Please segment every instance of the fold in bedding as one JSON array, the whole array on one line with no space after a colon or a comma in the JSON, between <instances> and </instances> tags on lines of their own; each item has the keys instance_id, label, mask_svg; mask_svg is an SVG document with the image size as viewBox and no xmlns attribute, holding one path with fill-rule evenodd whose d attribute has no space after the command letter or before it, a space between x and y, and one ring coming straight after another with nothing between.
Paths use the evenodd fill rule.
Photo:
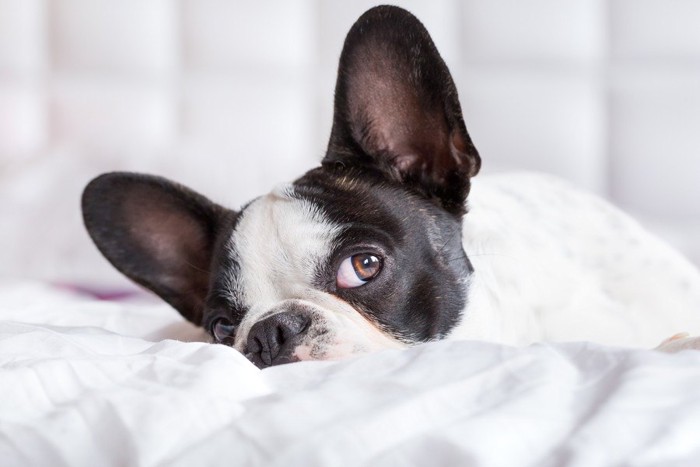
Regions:
<instances>
[{"instance_id":1,"label":"fold in bedding","mask_svg":"<svg viewBox=\"0 0 700 467\"><path fill-rule=\"evenodd\" d=\"M2 465L292 465L510 465L697 465L700 453L700 352L686 351L675 354L597 346L586 343L536 345L519 349L477 342L436 342L404 351L389 351L341 362L305 362L259 370L231 348L195 341L202 335L163 305L99 302L38 285L16 283L0 288L0 457Z\"/></svg>"}]
</instances>

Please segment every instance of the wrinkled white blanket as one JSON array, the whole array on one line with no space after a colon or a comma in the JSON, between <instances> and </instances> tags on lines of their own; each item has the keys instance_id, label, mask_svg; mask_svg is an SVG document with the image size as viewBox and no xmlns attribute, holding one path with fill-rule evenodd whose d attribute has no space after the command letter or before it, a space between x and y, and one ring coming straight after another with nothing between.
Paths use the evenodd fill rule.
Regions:
<instances>
[{"instance_id":1,"label":"wrinkled white blanket","mask_svg":"<svg viewBox=\"0 0 700 467\"><path fill-rule=\"evenodd\" d=\"M618 349L583 343L536 345L520 349L475 342L439 342L404 351L390 351L342 362L306 362L259 370L231 348L199 342L156 341L167 336L191 341L201 335L164 305L97 302L38 285L13 283L0 287L0 466L47 465L56 466L159 465L282 465L286 466L379 465L482 465L495 466L700 465L700 352L686 351L671 355L647 350Z\"/></svg>"}]
</instances>

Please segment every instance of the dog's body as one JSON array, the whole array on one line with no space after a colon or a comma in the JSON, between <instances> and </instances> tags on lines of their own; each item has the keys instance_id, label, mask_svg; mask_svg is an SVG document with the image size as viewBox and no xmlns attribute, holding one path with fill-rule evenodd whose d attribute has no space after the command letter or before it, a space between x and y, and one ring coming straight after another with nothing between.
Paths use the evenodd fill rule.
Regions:
<instances>
[{"instance_id":1,"label":"dog's body","mask_svg":"<svg viewBox=\"0 0 700 467\"><path fill-rule=\"evenodd\" d=\"M260 366L310 359L327 359L446 338L472 338L515 344L544 340L593 340L605 343L651 345L680 330L700 333L700 273L618 211L598 199L541 176L497 177L471 184L471 178L479 171L481 160L465 127L453 80L423 26L411 14L394 7L378 7L365 13L349 32L340 61L333 128L322 166L232 212L181 186L158 177L118 173L98 177L86 189L82 201L86 225L97 246L119 270L164 298L189 320L208 329L216 341L234 346Z\"/></svg>"},{"instance_id":2,"label":"dog's body","mask_svg":"<svg viewBox=\"0 0 700 467\"><path fill-rule=\"evenodd\" d=\"M469 311L454 333L454 337L489 340L518 345L539 341L564 341L581 340L618 345L649 347L660 343L659 339L683 330L700 335L700 276L694 266L665 244L644 230L636 221L596 196L577 190L565 183L547 176L530 174L509 175L475 179L470 198L470 211L464 221L464 247L474 266L469 292Z\"/></svg>"}]
</instances>

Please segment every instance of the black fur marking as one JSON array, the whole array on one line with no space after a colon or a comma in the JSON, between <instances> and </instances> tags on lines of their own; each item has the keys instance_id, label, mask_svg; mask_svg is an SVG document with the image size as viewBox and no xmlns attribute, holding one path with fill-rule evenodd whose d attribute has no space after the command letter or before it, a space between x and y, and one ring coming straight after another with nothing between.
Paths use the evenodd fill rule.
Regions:
<instances>
[{"instance_id":1,"label":"black fur marking","mask_svg":"<svg viewBox=\"0 0 700 467\"><path fill-rule=\"evenodd\" d=\"M247 313L248 309L245 305L236 284L236 279L239 275L240 267L236 259L232 254L236 251L233 245L234 252L231 251L229 245L230 239L244 211L250 203L249 201L235 216L231 216L226 226L221 231L215 245L211 268L212 273L210 278L209 293L206 300L206 308L203 319L202 325L213 337L212 325L219 317L224 317L231 321L234 326L238 327Z\"/></svg>"},{"instance_id":2,"label":"black fur marking","mask_svg":"<svg viewBox=\"0 0 700 467\"><path fill-rule=\"evenodd\" d=\"M311 171L295 182L295 195L314 204L330 222L341 227L342 231L328 262L318 267L316 286L345 300L387 332L405 342L418 342L438 339L446 335L459 322L466 298L466 279L473 269L462 248L461 223L459 219L424 198L404 189L401 185L377 179L373 172L353 171L342 176L320 167ZM384 258L384 266L378 276L361 287L350 289L338 289L335 285L336 272L341 261L348 256L363 252L377 253Z\"/></svg>"}]
</instances>

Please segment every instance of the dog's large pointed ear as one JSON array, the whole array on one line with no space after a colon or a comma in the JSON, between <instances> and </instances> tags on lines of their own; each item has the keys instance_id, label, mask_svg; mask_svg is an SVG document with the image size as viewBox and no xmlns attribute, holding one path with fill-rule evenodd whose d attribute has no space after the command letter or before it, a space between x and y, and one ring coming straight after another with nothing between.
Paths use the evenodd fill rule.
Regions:
<instances>
[{"instance_id":1,"label":"dog's large pointed ear","mask_svg":"<svg viewBox=\"0 0 700 467\"><path fill-rule=\"evenodd\" d=\"M175 308L187 319L197 325L201 324L203 308L208 291L212 256L217 234L228 211L184 187L159 177L128 173L110 173L98 177L89 183L82 195L82 207L85 226L97 247L116 268L131 279L154 292Z\"/></svg>"},{"instance_id":2,"label":"dog's large pointed ear","mask_svg":"<svg viewBox=\"0 0 700 467\"><path fill-rule=\"evenodd\" d=\"M328 150L322 164L330 168L360 166L379 170L391 179L405 183L438 202L449 211L461 216L470 184L469 179L480 169L480 157L469 136L463 119L456 89L450 73L425 28L412 14L398 7L380 6L369 10L359 18L348 33L340 59L335 95L334 119Z\"/></svg>"}]
</instances>

